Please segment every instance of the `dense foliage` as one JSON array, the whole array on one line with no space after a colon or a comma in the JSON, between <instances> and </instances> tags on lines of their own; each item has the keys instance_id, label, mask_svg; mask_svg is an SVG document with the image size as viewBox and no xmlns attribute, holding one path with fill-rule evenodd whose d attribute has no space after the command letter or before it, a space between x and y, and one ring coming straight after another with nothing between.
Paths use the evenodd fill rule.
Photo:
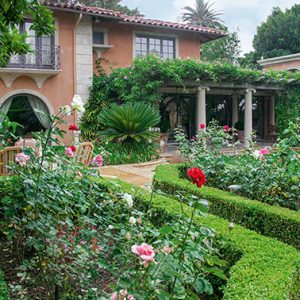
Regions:
<instances>
[{"instance_id":1,"label":"dense foliage","mask_svg":"<svg viewBox=\"0 0 300 300\"><path fill-rule=\"evenodd\" d=\"M222 62L236 64L238 60L241 50L240 45L240 40L238 36L238 32L230 32L226 29L227 36L216 40L208 42L203 44L201 48L201 52L200 56L202 61L211 62Z\"/></svg>"},{"instance_id":2,"label":"dense foliage","mask_svg":"<svg viewBox=\"0 0 300 300\"><path fill-rule=\"evenodd\" d=\"M160 190L167 194L172 195L178 190L186 191L188 193L192 193L209 200L209 213L243 226L247 228L255 231L263 235L275 238L293 246L300 250L300 211L295 211L285 208L270 205L234 194L234 193L210 187L205 187L198 189L188 183L186 176L182 177L182 172L186 170L187 166L185 164L162 165L157 168L155 173L154 184L155 188Z\"/></svg>"},{"instance_id":3,"label":"dense foliage","mask_svg":"<svg viewBox=\"0 0 300 300\"><path fill-rule=\"evenodd\" d=\"M295 210L300 209L300 180L300 166L299 157L297 151L293 150L291 146L300 145L299 124L293 124L292 122L285 132L286 138L279 141L275 149L262 149L258 150L251 148L242 154L237 154L234 140L234 131L221 128L213 121L206 130L199 130L196 136L192 141L188 141L183 132L178 131L176 138L179 144L181 154L190 161L191 165L195 165L206 170L207 179L210 186L226 190L233 190L238 194L270 204L274 204L291 208ZM224 146L232 147L233 155L229 155L221 151Z\"/></svg>"},{"instance_id":4,"label":"dense foliage","mask_svg":"<svg viewBox=\"0 0 300 300\"><path fill-rule=\"evenodd\" d=\"M105 165L115 165L124 164L141 163L150 161L159 158L158 145L151 143L123 143L125 144L119 143L110 142L108 143L102 143L96 146L97 150L96 151L100 153L103 157Z\"/></svg>"},{"instance_id":5,"label":"dense foliage","mask_svg":"<svg viewBox=\"0 0 300 300\"><path fill-rule=\"evenodd\" d=\"M284 11L277 7L273 8L272 12L265 21L261 25L257 27L257 31L254 37L253 42L254 51L245 54L243 57L239 58L239 62L241 66L250 68L261 69L261 66L257 63L258 60L287 55L299 53L300 51L300 11L300 4L295 4L294 6Z\"/></svg>"},{"instance_id":6,"label":"dense foliage","mask_svg":"<svg viewBox=\"0 0 300 300\"><path fill-rule=\"evenodd\" d=\"M192 82L199 84L207 82L220 83L224 82L238 85L253 86L251 85L281 86L287 89L287 93L300 90L300 74L285 71L277 72L274 71L262 72L256 70L242 69L229 63L219 64L214 64L201 62L192 59L182 60L177 59L164 61L154 56L147 56L149 57L136 59L131 67L113 70L111 74L95 76L91 90L89 100L86 105L86 110L82 120L81 128L85 138L91 140L96 138L96 134L102 129L102 125L97 119L100 112L106 107L112 103L122 103L127 101L134 102L145 102L149 104L157 104L164 99L163 96L162 88L171 82L176 83L178 86L185 87L187 83Z\"/></svg>"},{"instance_id":7,"label":"dense foliage","mask_svg":"<svg viewBox=\"0 0 300 300\"><path fill-rule=\"evenodd\" d=\"M300 52L300 4L295 4L291 9L287 9L284 11L277 7L273 9L272 14L268 17L266 21L261 24L257 29L256 35L254 36L253 45L256 52L259 57L263 56L264 58L268 58L285 54L292 54Z\"/></svg>"},{"instance_id":8,"label":"dense foliage","mask_svg":"<svg viewBox=\"0 0 300 300\"><path fill-rule=\"evenodd\" d=\"M31 28L36 31L38 36L52 34L54 31L54 20L52 16L51 11L41 4L39 0L0 0L0 33L1 31L0 40L0 67L5 67L7 64L11 56L15 54L25 54L31 51L30 46L26 41L27 33L20 34L19 30L19 26L29 14L33 21Z\"/></svg>"},{"instance_id":9,"label":"dense foliage","mask_svg":"<svg viewBox=\"0 0 300 300\"><path fill-rule=\"evenodd\" d=\"M213 293L213 288L207 277L211 274L225 281L226 277L222 271L225 262L220 259L218 251L215 246L215 232L212 228L193 225L195 217L203 215L207 208L207 201L188 195L177 194L179 201L188 202L192 212L188 217L183 213L175 221L163 222L158 230L150 221L153 216L152 206L138 208L134 196L121 190L109 191L96 181L99 175L96 171L84 168L77 164L75 157L56 155L52 147L48 147L49 141L56 142L54 134L63 135L56 125L64 123L61 116L67 109L62 108L59 114L52 117L52 125L48 131L35 135L42 147L43 155L37 158L31 149L25 149L11 165L15 175L2 178L0 188L0 230L11 241L12 253L16 253L19 262L17 278L13 278L9 285L12 298L22 299L39 297L45 299L113 299L121 297L125 299L192 299Z\"/></svg>"},{"instance_id":10,"label":"dense foliage","mask_svg":"<svg viewBox=\"0 0 300 300\"><path fill-rule=\"evenodd\" d=\"M150 140L154 140L158 138L158 132L149 130L160 122L160 116L158 111L146 103L137 102L135 103L126 103L120 106L114 103L109 107L102 110L98 116L98 120L100 124L103 124L104 130L99 132L100 138L106 141L118 141L122 143L139 142L147 142Z\"/></svg>"}]
</instances>

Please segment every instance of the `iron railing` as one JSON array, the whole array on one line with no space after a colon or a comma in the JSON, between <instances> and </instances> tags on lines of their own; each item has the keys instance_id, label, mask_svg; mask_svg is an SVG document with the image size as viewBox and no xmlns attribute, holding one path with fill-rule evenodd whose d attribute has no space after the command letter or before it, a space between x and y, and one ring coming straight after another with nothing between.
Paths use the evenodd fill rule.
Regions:
<instances>
[{"instance_id":1,"label":"iron railing","mask_svg":"<svg viewBox=\"0 0 300 300\"><path fill-rule=\"evenodd\" d=\"M12 56L7 67L8 68L30 69L34 69L59 70L60 68L60 56L61 52L60 50L60 46L52 46L47 49L37 49L30 53L22 55L16 55Z\"/></svg>"}]
</instances>

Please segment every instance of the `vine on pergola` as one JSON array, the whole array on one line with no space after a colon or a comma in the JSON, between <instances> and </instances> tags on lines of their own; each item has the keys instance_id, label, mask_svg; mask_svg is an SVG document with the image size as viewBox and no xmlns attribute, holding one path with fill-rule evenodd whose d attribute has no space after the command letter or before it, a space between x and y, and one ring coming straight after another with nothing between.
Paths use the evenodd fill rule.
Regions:
<instances>
[{"instance_id":1,"label":"vine on pergola","mask_svg":"<svg viewBox=\"0 0 300 300\"><path fill-rule=\"evenodd\" d=\"M289 108L285 110L279 109L279 122L283 128L288 120L298 114L300 105L300 73L293 73L286 71L263 71L244 69L232 64L216 63L218 64L206 63L193 59L182 60L178 59L164 61L154 55L143 58L139 58L134 61L132 66L125 68L119 68L114 70L109 74L94 75L93 84L90 90L90 96L86 106L86 110L81 121L81 127L84 133L85 138L92 139L96 137L97 131L102 129L101 124L97 121L97 117L100 111L111 103L122 103L126 101L142 101L156 105L164 99L162 88L171 83L184 88L187 83L194 83L199 86L204 82L233 84L235 86L255 87L260 86L272 87L276 88L280 87L285 91L278 96L278 107L280 107L280 103Z\"/></svg>"}]
</instances>

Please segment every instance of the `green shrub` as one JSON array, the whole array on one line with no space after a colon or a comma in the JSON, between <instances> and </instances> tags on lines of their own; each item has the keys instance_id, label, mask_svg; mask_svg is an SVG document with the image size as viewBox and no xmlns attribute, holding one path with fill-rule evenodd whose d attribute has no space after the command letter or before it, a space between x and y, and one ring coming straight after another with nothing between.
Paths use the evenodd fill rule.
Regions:
<instances>
[{"instance_id":1,"label":"green shrub","mask_svg":"<svg viewBox=\"0 0 300 300\"><path fill-rule=\"evenodd\" d=\"M180 174L179 167L182 165L163 165L156 168L155 181L155 187L163 191L168 194L172 195L178 190L182 190L193 193L205 198L210 202L209 209L210 213L221 217L256 231L264 235L276 238L299 249L300 249L300 212L294 211L288 209L275 206L271 206L257 201L234 195L233 193L228 192L209 187L205 187L198 189L186 179L180 178Z\"/></svg>"},{"instance_id":2,"label":"green shrub","mask_svg":"<svg viewBox=\"0 0 300 300\"><path fill-rule=\"evenodd\" d=\"M237 225L231 230L228 221L213 215L208 215L205 217L197 217L195 222L200 226L208 226L214 228L218 234L218 237L228 246L227 254L236 256L238 253L242 253L242 258L230 269L230 277L226 286L223 299L228 300L239 300L243 299L252 300L276 300L299 299L299 283L297 273L299 270L300 254L296 249L292 247L270 238L262 236L257 233ZM177 200L161 195L155 195L152 200L149 193L139 188L134 188L130 185L122 182L109 182L105 179L98 182L107 189L128 191L135 196L135 200L140 202L141 207L146 210L152 202L153 208L153 219L159 224L171 219L177 218L181 210L181 205ZM187 205L183 205L184 212L188 215L192 212Z\"/></svg>"},{"instance_id":3,"label":"green shrub","mask_svg":"<svg viewBox=\"0 0 300 300\"><path fill-rule=\"evenodd\" d=\"M140 143L115 143L111 142L106 144L101 144L98 152L97 145L95 151L96 152L104 153L101 155L103 156L105 165L131 164L132 163L141 163L156 159L159 157L158 151L158 147L154 144Z\"/></svg>"},{"instance_id":4,"label":"green shrub","mask_svg":"<svg viewBox=\"0 0 300 300\"><path fill-rule=\"evenodd\" d=\"M6 282L4 281L3 274L0 269L0 300L8 300L8 292Z\"/></svg>"},{"instance_id":5,"label":"green shrub","mask_svg":"<svg viewBox=\"0 0 300 300\"><path fill-rule=\"evenodd\" d=\"M118 105L114 103L109 107L103 110L98 116L98 120L103 126L105 130L100 131L100 137L105 141L114 141L119 140L124 143L154 140L158 138L158 132L152 131L149 128L156 126L160 121L160 116L157 110L153 107L142 102L130 103L130 102L122 105Z\"/></svg>"}]
</instances>

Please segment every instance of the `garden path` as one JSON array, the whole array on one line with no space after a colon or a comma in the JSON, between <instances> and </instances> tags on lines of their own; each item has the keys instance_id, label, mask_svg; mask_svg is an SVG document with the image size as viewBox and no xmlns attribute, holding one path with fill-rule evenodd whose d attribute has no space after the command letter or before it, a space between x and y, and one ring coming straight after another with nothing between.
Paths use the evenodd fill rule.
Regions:
<instances>
[{"instance_id":1,"label":"garden path","mask_svg":"<svg viewBox=\"0 0 300 300\"><path fill-rule=\"evenodd\" d=\"M149 190L151 189L152 182L155 170L156 167L161 164L167 163L166 159L161 159L152 162L137 164L127 165L105 166L100 168L100 174L105 177L116 177L124 181L129 183L143 188Z\"/></svg>"}]
</instances>

